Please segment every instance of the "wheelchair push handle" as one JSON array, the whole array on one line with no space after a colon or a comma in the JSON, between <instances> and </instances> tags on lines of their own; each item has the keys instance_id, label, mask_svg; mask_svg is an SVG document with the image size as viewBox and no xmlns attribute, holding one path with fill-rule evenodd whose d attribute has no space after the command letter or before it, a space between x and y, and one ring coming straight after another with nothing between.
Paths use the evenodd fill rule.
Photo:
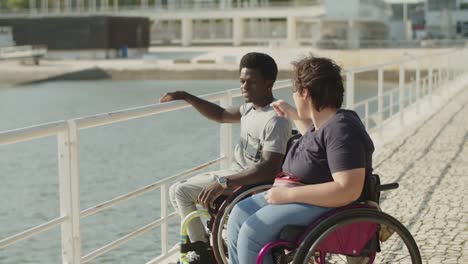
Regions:
<instances>
[{"instance_id":1,"label":"wheelchair push handle","mask_svg":"<svg viewBox=\"0 0 468 264\"><path fill-rule=\"evenodd\" d=\"M394 183L392 183L380 185L377 186L377 191L384 191L393 189L397 189L399 186L400 185L396 182Z\"/></svg>"}]
</instances>

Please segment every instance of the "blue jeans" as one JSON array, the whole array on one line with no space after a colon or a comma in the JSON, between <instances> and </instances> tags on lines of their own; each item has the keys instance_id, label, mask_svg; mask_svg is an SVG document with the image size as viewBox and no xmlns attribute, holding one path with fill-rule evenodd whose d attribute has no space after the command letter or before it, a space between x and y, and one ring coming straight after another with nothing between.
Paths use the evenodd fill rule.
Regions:
<instances>
[{"instance_id":1,"label":"blue jeans","mask_svg":"<svg viewBox=\"0 0 468 264\"><path fill-rule=\"evenodd\" d=\"M281 229L287 225L307 225L324 213L332 209L307 204L297 203L289 204L271 205L267 203L264 197L265 193L261 193L253 196L242 201L236 205L230 215L228 222L228 238L229 260L230 264L255 264L257 255L260 251L267 243L278 239ZM264 263L273 263L273 259L270 253L264 258Z\"/></svg>"}]
</instances>

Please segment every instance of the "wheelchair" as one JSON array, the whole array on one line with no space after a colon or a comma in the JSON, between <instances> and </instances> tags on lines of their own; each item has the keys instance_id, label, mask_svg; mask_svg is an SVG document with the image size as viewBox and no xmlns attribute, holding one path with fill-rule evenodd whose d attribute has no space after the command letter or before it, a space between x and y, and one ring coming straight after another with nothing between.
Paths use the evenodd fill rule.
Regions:
<instances>
[{"instance_id":1,"label":"wheelchair","mask_svg":"<svg viewBox=\"0 0 468 264\"><path fill-rule=\"evenodd\" d=\"M422 263L420 252L414 239L408 230L397 220L391 216L381 211L378 205L381 191L399 188L397 183L381 185L379 176L374 174L369 179L366 188L366 201L356 203L336 209L321 216L308 226L286 226L281 230L279 240L270 242L262 248L257 257L256 264L262 264L267 253L271 252L275 263L280 264L292 263L296 264L323 263L348 263L352 264L377 263Z\"/></svg>"},{"instance_id":2,"label":"wheelchair","mask_svg":"<svg viewBox=\"0 0 468 264\"><path fill-rule=\"evenodd\" d=\"M198 210L186 216L181 223L181 239L180 243L181 247L179 263L189 263L186 259L187 253L191 250L187 233L188 223L195 218L203 216L208 219L206 228L209 230L209 234L211 246L210 250L212 251L217 264L228 263L227 248L227 223L229 215L235 205L240 201L253 195L254 194L266 191L271 188L273 182L239 187L233 191L233 193L227 196L223 195L218 198L214 203L214 207L207 210ZM293 129L292 131L292 135L287 143L286 150L290 150L289 149L296 139L301 137L297 130Z\"/></svg>"},{"instance_id":3,"label":"wheelchair","mask_svg":"<svg viewBox=\"0 0 468 264\"><path fill-rule=\"evenodd\" d=\"M188 263L188 254L192 249L190 245L187 233L188 224L194 219L198 217L204 216L208 219L206 227L209 231L211 246L208 250L213 253L213 263L228 263L227 250L227 231L226 233L228 217L234 206L240 201L254 194L268 190L272 187L272 183L264 183L266 184L261 184L238 187L233 193L227 196L220 196L214 203L214 207L207 210L198 210L187 215L181 222L181 239L180 243L181 247L179 263L184 264Z\"/></svg>"}]
</instances>

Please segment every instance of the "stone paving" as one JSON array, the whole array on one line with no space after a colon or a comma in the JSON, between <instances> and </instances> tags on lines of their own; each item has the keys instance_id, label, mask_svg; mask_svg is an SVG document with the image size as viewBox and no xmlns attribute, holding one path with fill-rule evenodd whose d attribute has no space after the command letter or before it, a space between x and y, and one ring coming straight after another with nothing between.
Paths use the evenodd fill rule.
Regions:
<instances>
[{"instance_id":1,"label":"stone paving","mask_svg":"<svg viewBox=\"0 0 468 264\"><path fill-rule=\"evenodd\" d=\"M423 259L423 263L468 263L468 206L467 202L468 170L468 89L464 89L460 94L450 100L444 107L422 123L416 124L403 133L399 138L384 146L374 160L375 172L379 174L383 183L398 181L400 185L398 189L385 192L382 196L381 205L384 211L395 217L407 227L413 235L420 249Z\"/></svg>"}]
</instances>

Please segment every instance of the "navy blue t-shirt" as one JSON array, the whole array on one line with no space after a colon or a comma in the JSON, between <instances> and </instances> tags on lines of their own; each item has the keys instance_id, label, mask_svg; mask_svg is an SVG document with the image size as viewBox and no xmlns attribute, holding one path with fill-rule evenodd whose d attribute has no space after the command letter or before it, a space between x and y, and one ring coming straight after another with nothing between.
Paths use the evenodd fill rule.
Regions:
<instances>
[{"instance_id":1,"label":"navy blue t-shirt","mask_svg":"<svg viewBox=\"0 0 468 264\"><path fill-rule=\"evenodd\" d=\"M366 168L366 178L372 173L372 154L374 150L374 146L372 141L360 119L354 111L339 109L336 114L327 121L317 131L313 128L309 129L306 133L293 144L287 154L283 164L282 170L291 174L299 178L304 184L315 184L333 181L332 173L347 170L359 168Z\"/></svg>"}]
</instances>

